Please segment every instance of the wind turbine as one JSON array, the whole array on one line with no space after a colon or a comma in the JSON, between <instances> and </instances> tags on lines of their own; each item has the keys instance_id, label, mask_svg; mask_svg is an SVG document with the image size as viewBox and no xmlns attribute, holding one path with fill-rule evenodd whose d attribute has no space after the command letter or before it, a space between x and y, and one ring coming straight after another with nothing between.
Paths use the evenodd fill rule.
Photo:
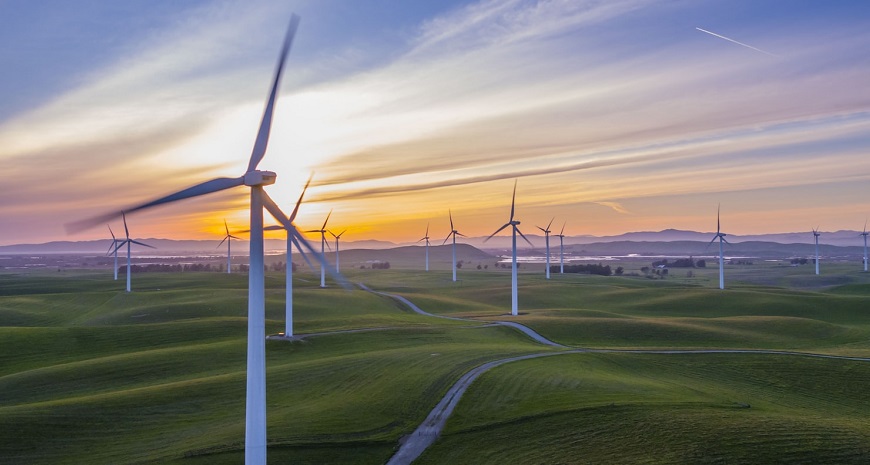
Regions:
<instances>
[{"instance_id":1,"label":"wind turbine","mask_svg":"<svg viewBox=\"0 0 870 465\"><path fill-rule=\"evenodd\" d=\"M326 229L326 225L331 215L332 210L330 210L321 228L317 230L308 230L309 233L316 232L320 233L321 237L321 256L325 256L325 249L328 245L327 246L325 235L328 230ZM321 263L321 280L320 287L325 289L326 285L325 280L326 267Z\"/></svg>"},{"instance_id":2,"label":"wind turbine","mask_svg":"<svg viewBox=\"0 0 870 465\"><path fill-rule=\"evenodd\" d=\"M818 275L820 274L820 267L819 263L820 259L819 250L819 240L820 232L818 227L812 230L814 236L815 248L815 274Z\"/></svg>"},{"instance_id":3,"label":"wind turbine","mask_svg":"<svg viewBox=\"0 0 870 465\"><path fill-rule=\"evenodd\" d=\"M517 182L515 182L512 199L511 209L509 221L484 240L486 242L498 233L509 226L512 226L512 282L511 305L511 313L514 317L518 315L517 276L517 257L516 238L517 232L530 246L534 247L518 228L520 221L514 220L515 206L515 195Z\"/></svg>"},{"instance_id":4,"label":"wind turbine","mask_svg":"<svg viewBox=\"0 0 870 465\"><path fill-rule=\"evenodd\" d=\"M263 208L283 223L287 218L280 209L264 191L263 186L274 184L276 177L275 172L256 170L265 154L268 143L274 109L283 68L299 22L299 17L294 14L290 20L259 129L246 171L243 175L236 178L216 178L141 205L125 210L129 213L184 199L208 194L240 186L247 186L251 188L250 245L250 266L248 292L248 333L246 391L246 417L245 462L249 465L266 463L266 439L265 312L263 230ZM118 212L67 225L70 231L82 230L116 217ZM317 254L303 238L300 242L313 253Z\"/></svg>"},{"instance_id":5,"label":"wind turbine","mask_svg":"<svg viewBox=\"0 0 870 465\"><path fill-rule=\"evenodd\" d=\"M131 244L135 243L135 244L151 248L156 248L152 246L135 240L130 239L129 233L124 212L122 212L122 216L125 230L126 239L122 240L116 240L118 243L114 252L117 257L117 250L126 244L127 248L126 285L126 292L131 292Z\"/></svg>"},{"instance_id":6,"label":"wind turbine","mask_svg":"<svg viewBox=\"0 0 870 465\"><path fill-rule=\"evenodd\" d=\"M547 226L545 229L539 226L536 227L545 233L546 249L546 279L550 279L550 255L549 240L549 236L551 232L549 229L554 219L554 217Z\"/></svg>"},{"instance_id":7,"label":"wind turbine","mask_svg":"<svg viewBox=\"0 0 870 465\"><path fill-rule=\"evenodd\" d=\"M717 207L717 231L715 236L710 242L707 247L717 240L719 238L719 288L724 290L724 266L723 243L729 243L725 238L726 234L721 232L720 223L720 209L721 208Z\"/></svg>"},{"instance_id":8,"label":"wind turbine","mask_svg":"<svg viewBox=\"0 0 870 465\"><path fill-rule=\"evenodd\" d=\"M565 221L560 232L557 236L560 240L560 274L564 274L564 247L563 243L564 235L564 230L566 223Z\"/></svg>"},{"instance_id":9,"label":"wind turbine","mask_svg":"<svg viewBox=\"0 0 870 465\"><path fill-rule=\"evenodd\" d=\"M225 241L227 244L227 274L231 274L231 239L239 239L239 238L230 234L226 220L224 220L225 226L226 235L218 245L219 248Z\"/></svg>"},{"instance_id":10,"label":"wind turbine","mask_svg":"<svg viewBox=\"0 0 870 465\"><path fill-rule=\"evenodd\" d=\"M428 273L429 269L429 252L430 238L428 234L429 230L429 222L427 225L425 236L416 242L425 241L425 269Z\"/></svg>"},{"instance_id":11,"label":"wind turbine","mask_svg":"<svg viewBox=\"0 0 870 465\"><path fill-rule=\"evenodd\" d=\"M864 246L864 256L863 258L864 272L868 272L868 262L867 241L868 233L866 229L867 225L866 219L865 222L864 229L860 236L863 236Z\"/></svg>"},{"instance_id":12,"label":"wind turbine","mask_svg":"<svg viewBox=\"0 0 870 465\"><path fill-rule=\"evenodd\" d=\"M300 243L301 240L304 240L293 222L297 214L305 193L311 181L310 176L291 214L288 218L278 221L283 224L279 226L267 226L263 230L282 230L286 231L286 256L285 289L285 329L284 336L288 338L293 337L293 322L292 273L293 269L292 258L292 250L294 243L300 251L304 260L313 268L313 266L305 255ZM311 248L305 241L305 245Z\"/></svg>"},{"instance_id":13,"label":"wind turbine","mask_svg":"<svg viewBox=\"0 0 870 465\"><path fill-rule=\"evenodd\" d=\"M453 241L452 252L452 276L453 282L457 282L456 261L456 237L457 235L465 237L460 233L455 229L454 224L452 218L452 213L449 209L449 214L451 231L445 239L442 245L446 244L447 240L448 240L452 237ZM428 263L428 248L427 250L427 265ZM427 229L427 237L428 235L428 227Z\"/></svg>"},{"instance_id":14,"label":"wind turbine","mask_svg":"<svg viewBox=\"0 0 870 465\"><path fill-rule=\"evenodd\" d=\"M110 226L107 225L108 228L112 237L112 243L107 251L107 256L109 253L113 253L114 259L114 280L118 280L118 258L117 251L119 247L119 243L124 241L116 238Z\"/></svg>"},{"instance_id":15,"label":"wind turbine","mask_svg":"<svg viewBox=\"0 0 870 465\"><path fill-rule=\"evenodd\" d=\"M339 238L347 231L346 229L337 235L331 231L327 231L335 238L335 267L336 273L340 273L339 260Z\"/></svg>"}]
</instances>

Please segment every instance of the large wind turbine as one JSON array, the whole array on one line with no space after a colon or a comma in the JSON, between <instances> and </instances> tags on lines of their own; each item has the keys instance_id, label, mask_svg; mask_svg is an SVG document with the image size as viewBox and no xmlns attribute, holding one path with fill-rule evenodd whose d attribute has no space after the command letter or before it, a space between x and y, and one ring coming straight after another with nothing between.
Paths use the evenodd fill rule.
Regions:
<instances>
[{"instance_id":1,"label":"large wind turbine","mask_svg":"<svg viewBox=\"0 0 870 465\"><path fill-rule=\"evenodd\" d=\"M112 237L112 243L108 249L107 254L112 253L114 257L114 280L118 280L118 258L117 251L119 247L119 243L123 242L123 240L117 239L112 230L110 226L107 225L108 228Z\"/></svg>"},{"instance_id":2,"label":"large wind turbine","mask_svg":"<svg viewBox=\"0 0 870 465\"><path fill-rule=\"evenodd\" d=\"M514 220L515 206L515 198L517 181L515 182L512 199L510 216L509 221L484 240L486 242L498 233L509 226L512 226L512 283L511 306L511 312L513 316L518 315L517 266L517 255L516 238L517 232L530 246L534 247L518 228L520 221Z\"/></svg>"},{"instance_id":3,"label":"large wind turbine","mask_svg":"<svg viewBox=\"0 0 870 465\"><path fill-rule=\"evenodd\" d=\"M564 230L566 223L565 221L560 232L557 236L560 240L560 274L564 274L564 246L563 241L564 237Z\"/></svg>"},{"instance_id":4,"label":"large wind turbine","mask_svg":"<svg viewBox=\"0 0 870 465\"><path fill-rule=\"evenodd\" d=\"M122 211L123 224L124 224L126 239L122 240L116 240L118 243L114 252L117 257L117 250L126 244L127 248L127 256L126 279L126 292L131 292L131 244L135 244L151 248L156 248L152 246L135 240L130 239L129 230L127 226L125 214Z\"/></svg>"},{"instance_id":5,"label":"large wind turbine","mask_svg":"<svg viewBox=\"0 0 870 465\"><path fill-rule=\"evenodd\" d=\"M299 22L298 16L292 15L285 38L264 112L246 172L237 178L221 178L213 179L144 204L125 210L129 213L184 199L203 195L241 186L247 186L251 188L250 245L250 265L248 295L248 339L247 358L245 462L249 465L266 463L266 440L265 311L263 235L263 208L267 210L280 221L286 221L286 216L262 188L267 185L274 184L277 175L273 172L257 170L258 166L265 154L268 143L274 109L283 68ZM117 217L118 212L69 225L68 229L72 231L84 229ZM312 253L317 254L306 241L300 240Z\"/></svg>"},{"instance_id":6,"label":"large wind turbine","mask_svg":"<svg viewBox=\"0 0 870 465\"><path fill-rule=\"evenodd\" d=\"M820 266L819 261L820 263L819 246L819 240L820 232L818 227L812 230L814 236L815 248L815 274L818 275L820 274Z\"/></svg>"},{"instance_id":7,"label":"large wind turbine","mask_svg":"<svg viewBox=\"0 0 870 465\"><path fill-rule=\"evenodd\" d=\"M317 230L308 230L309 233L316 232L320 233L321 237L321 256L325 256L325 249L327 245L326 240L325 234L327 233L326 225L331 215L332 210L330 210L321 228ZM326 285L325 281L326 267L324 264L321 264L321 280L320 287L325 289Z\"/></svg>"},{"instance_id":8,"label":"large wind turbine","mask_svg":"<svg viewBox=\"0 0 870 465\"><path fill-rule=\"evenodd\" d=\"M554 217L547 226L545 229L539 226L536 227L545 233L546 249L546 279L550 279L550 253L549 240L549 236L551 232L549 229L554 219Z\"/></svg>"},{"instance_id":9,"label":"large wind turbine","mask_svg":"<svg viewBox=\"0 0 870 465\"><path fill-rule=\"evenodd\" d=\"M724 266L723 243L729 243L725 238L726 234L721 232L720 223L720 209L721 208L717 207L717 230L716 234L713 238L708 245L708 247L719 238L719 288L724 290Z\"/></svg>"},{"instance_id":10,"label":"large wind turbine","mask_svg":"<svg viewBox=\"0 0 870 465\"><path fill-rule=\"evenodd\" d=\"M428 234L429 230L429 223L427 223L426 233L425 233L424 237L417 241L418 242L425 241L425 271L429 272L429 252L430 238Z\"/></svg>"},{"instance_id":11,"label":"large wind turbine","mask_svg":"<svg viewBox=\"0 0 870 465\"><path fill-rule=\"evenodd\" d=\"M867 238L869 233L866 231L867 223L865 219L864 231L859 235L863 236L864 248L864 256L863 258L864 272L868 272L868 259Z\"/></svg>"},{"instance_id":12,"label":"large wind turbine","mask_svg":"<svg viewBox=\"0 0 870 465\"><path fill-rule=\"evenodd\" d=\"M452 278L455 283L457 280L456 263L456 235L465 237L455 229L454 224L452 218L452 213L449 209L449 214L451 231L445 239L442 245L446 244L447 240L448 240L452 237ZM428 257L428 251L427 253L427 259Z\"/></svg>"},{"instance_id":13,"label":"large wind turbine","mask_svg":"<svg viewBox=\"0 0 870 465\"><path fill-rule=\"evenodd\" d=\"M222 240L217 247L220 247L225 241L227 244L227 274L231 274L231 239L239 239L239 238L230 234L226 220L224 220L226 234Z\"/></svg>"},{"instance_id":14,"label":"large wind turbine","mask_svg":"<svg viewBox=\"0 0 870 465\"><path fill-rule=\"evenodd\" d=\"M331 231L327 231L335 238L335 267L336 273L340 273L339 258L339 238L347 231L346 229L337 235Z\"/></svg>"}]
</instances>

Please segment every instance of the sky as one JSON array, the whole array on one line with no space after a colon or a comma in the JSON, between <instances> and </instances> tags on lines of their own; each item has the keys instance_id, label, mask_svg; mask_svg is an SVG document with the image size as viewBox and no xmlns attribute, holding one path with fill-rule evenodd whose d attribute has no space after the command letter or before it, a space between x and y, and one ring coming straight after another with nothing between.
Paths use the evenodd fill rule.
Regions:
<instances>
[{"instance_id":1,"label":"sky","mask_svg":"<svg viewBox=\"0 0 870 465\"><path fill-rule=\"evenodd\" d=\"M516 181L516 217L527 235L550 222L567 235L606 235L673 228L715 232L719 205L723 232L741 234L862 229L870 211L870 6L865 1L727 0L686 1L608 0L505 0L414 2L395 0L229 0L199 1L0 0L0 245L108 238L105 225L70 234L63 225L136 205L217 176L239 177L246 169L288 20L295 11L301 19L280 90L268 152L258 168L277 172L277 182L265 190L289 213L309 176L314 177L295 223L302 229L318 229L330 211L329 227L347 231L343 240L417 241L428 227L434 240L449 233L448 210L463 235L487 236L508 221L512 190ZM131 237L221 240L225 219L233 230L248 229L248 190L240 188L130 214ZM119 220L110 224L116 232L124 230Z\"/></svg>"}]
</instances>

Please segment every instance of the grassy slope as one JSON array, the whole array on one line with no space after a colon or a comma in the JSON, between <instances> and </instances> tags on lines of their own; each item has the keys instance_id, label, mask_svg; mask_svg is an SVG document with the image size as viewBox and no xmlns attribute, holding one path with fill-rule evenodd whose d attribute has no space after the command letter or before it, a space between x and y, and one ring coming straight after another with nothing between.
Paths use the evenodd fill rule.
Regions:
<instances>
[{"instance_id":1,"label":"grassy slope","mask_svg":"<svg viewBox=\"0 0 870 465\"><path fill-rule=\"evenodd\" d=\"M136 275L130 296L103 273L0 275L0 457L19 463L111 463L126 462L239 463L244 435L244 370L246 277L208 273ZM575 463L588 454L600 463L663 461L747 461L738 443L765 457L847 462L867 448L866 405L855 400L866 398L867 370L862 364L764 356L644 356L586 354L504 365L483 376L460 405L446 435L426 463ZM417 316L390 300L359 291L318 288L319 280L300 272L295 285L296 333L391 327L390 331L338 334L291 343L267 343L270 461L277 463L383 463L402 435L412 431L451 383L472 366L509 355L547 350L506 328L484 328ZM561 342L585 346L702 347L767 347L861 354L870 354L865 298L870 292L863 282L812 292L746 285L724 292L698 286L698 281L558 276L548 283L538 273L520 276L520 321ZM505 271L462 270L459 283L452 283L449 271L350 270L349 279L408 296L425 310L488 320L504 318L509 300L509 274ZM267 274L267 325L270 332L283 330L283 274ZM752 403L752 409L735 409L735 402ZM812 385L801 384L805 373L812 373Z\"/></svg>"},{"instance_id":2,"label":"grassy slope","mask_svg":"<svg viewBox=\"0 0 870 465\"><path fill-rule=\"evenodd\" d=\"M485 374L462 399L444 435L423 457L419 463L713 463L864 463L870 450L870 426L867 422L866 387L870 381L870 363L759 355L673 355L579 354L516 362Z\"/></svg>"}]
</instances>

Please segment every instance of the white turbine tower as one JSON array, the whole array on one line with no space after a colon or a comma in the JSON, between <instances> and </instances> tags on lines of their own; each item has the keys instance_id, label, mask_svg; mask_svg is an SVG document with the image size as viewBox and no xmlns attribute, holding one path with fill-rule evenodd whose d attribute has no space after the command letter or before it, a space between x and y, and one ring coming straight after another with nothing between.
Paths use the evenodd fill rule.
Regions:
<instances>
[{"instance_id":1,"label":"white turbine tower","mask_svg":"<svg viewBox=\"0 0 870 465\"><path fill-rule=\"evenodd\" d=\"M565 236L564 234L564 230L566 223L565 221L560 232L557 236L560 240L560 274L564 274L564 247L563 240Z\"/></svg>"},{"instance_id":2,"label":"white turbine tower","mask_svg":"<svg viewBox=\"0 0 870 465\"><path fill-rule=\"evenodd\" d=\"M517 267L517 255L516 238L517 232L530 246L534 247L518 228L520 221L514 220L515 206L515 198L517 181L515 182L512 199L510 216L509 221L484 240L486 242L498 233L509 226L512 226L512 281L511 304L511 314L514 316L518 315Z\"/></svg>"},{"instance_id":3,"label":"white turbine tower","mask_svg":"<svg viewBox=\"0 0 870 465\"><path fill-rule=\"evenodd\" d=\"M456 258L456 235L465 237L455 229L454 224L452 218L452 213L449 209L449 214L451 231L445 239L442 245L446 244L447 240L451 239L452 235L452 277L453 282L457 282L457 276L456 267L457 263Z\"/></svg>"},{"instance_id":4,"label":"white turbine tower","mask_svg":"<svg viewBox=\"0 0 870 465\"><path fill-rule=\"evenodd\" d=\"M430 238L428 234L429 232L429 225L427 222L427 226L425 236L416 242L425 241L425 271L429 272L429 252Z\"/></svg>"},{"instance_id":5,"label":"white turbine tower","mask_svg":"<svg viewBox=\"0 0 870 465\"><path fill-rule=\"evenodd\" d=\"M231 274L231 239L239 239L239 238L230 234L226 220L224 220L226 233L222 241L217 245L218 249L225 241L227 244L227 274Z\"/></svg>"},{"instance_id":6,"label":"white turbine tower","mask_svg":"<svg viewBox=\"0 0 870 465\"><path fill-rule=\"evenodd\" d=\"M819 261L820 263L819 246L819 240L820 232L818 227L812 230L814 236L815 248L815 274L818 275L820 274L820 266Z\"/></svg>"},{"instance_id":7,"label":"white turbine tower","mask_svg":"<svg viewBox=\"0 0 870 465\"><path fill-rule=\"evenodd\" d=\"M339 256L339 243L340 237L347 231L346 229L337 235L331 231L327 231L335 238L335 269L336 273L340 273Z\"/></svg>"},{"instance_id":8,"label":"white turbine tower","mask_svg":"<svg viewBox=\"0 0 870 465\"><path fill-rule=\"evenodd\" d=\"M126 278L126 292L131 292L131 244L135 244L151 248L156 248L152 246L135 240L130 239L129 233L124 212L122 212L123 224L124 224L126 239L122 240L116 240L118 243L114 252L117 256L117 250L126 244L127 248L127 255Z\"/></svg>"},{"instance_id":9,"label":"white turbine tower","mask_svg":"<svg viewBox=\"0 0 870 465\"><path fill-rule=\"evenodd\" d=\"M708 247L719 238L719 288L724 290L724 264L723 243L729 243L725 238L726 234L721 232L720 221L720 209L721 208L717 207L717 230L716 234L713 238L708 245Z\"/></svg>"},{"instance_id":10,"label":"white turbine tower","mask_svg":"<svg viewBox=\"0 0 870 465\"><path fill-rule=\"evenodd\" d=\"M123 240L117 239L112 230L110 226L107 225L108 228L112 237L112 243L108 249L107 254L112 253L114 257L114 280L118 280L118 258L117 251L119 247L119 243L123 243Z\"/></svg>"},{"instance_id":11,"label":"white turbine tower","mask_svg":"<svg viewBox=\"0 0 870 465\"><path fill-rule=\"evenodd\" d=\"M865 219L864 231L859 235L863 237L864 247L864 251L863 262L864 272L868 272L868 259L867 238L869 233L866 231L867 223Z\"/></svg>"},{"instance_id":12,"label":"white turbine tower","mask_svg":"<svg viewBox=\"0 0 870 465\"><path fill-rule=\"evenodd\" d=\"M536 227L545 233L546 249L546 279L550 279L550 256L549 237L551 232L549 228L552 224L554 217L547 226L545 229L539 226Z\"/></svg>"},{"instance_id":13,"label":"white turbine tower","mask_svg":"<svg viewBox=\"0 0 870 465\"><path fill-rule=\"evenodd\" d=\"M326 247L328 246L325 235L327 231L326 225L331 215L332 210L330 210L321 228L317 230L311 230L305 231L311 233L315 232L320 233L321 237L321 256L325 256ZM325 278L326 272L326 268L325 264L321 264L321 280L320 287L325 289L326 285Z\"/></svg>"},{"instance_id":14,"label":"white turbine tower","mask_svg":"<svg viewBox=\"0 0 870 465\"><path fill-rule=\"evenodd\" d=\"M129 213L184 199L208 194L240 186L247 186L251 188L250 245L250 266L248 292L248 334L246 390L246 416L245 461L248 465L266 463L266 421L265 330L264 254L263 247L263 208L267 210L280 221L286 221L286 216L262 188L274 183L277 175L273 172L257 170L258 166L265 154L268 143L273 113L284 64L299 22L298 16L292 15L285 37L269 95L246 172L237 178L216 178L141 205L125 210ZM68 225L70 231L82 230L117 217L118 212ZM316 253L305 240L299 241L315 255Z\"/></svg>"}]
</instances>

